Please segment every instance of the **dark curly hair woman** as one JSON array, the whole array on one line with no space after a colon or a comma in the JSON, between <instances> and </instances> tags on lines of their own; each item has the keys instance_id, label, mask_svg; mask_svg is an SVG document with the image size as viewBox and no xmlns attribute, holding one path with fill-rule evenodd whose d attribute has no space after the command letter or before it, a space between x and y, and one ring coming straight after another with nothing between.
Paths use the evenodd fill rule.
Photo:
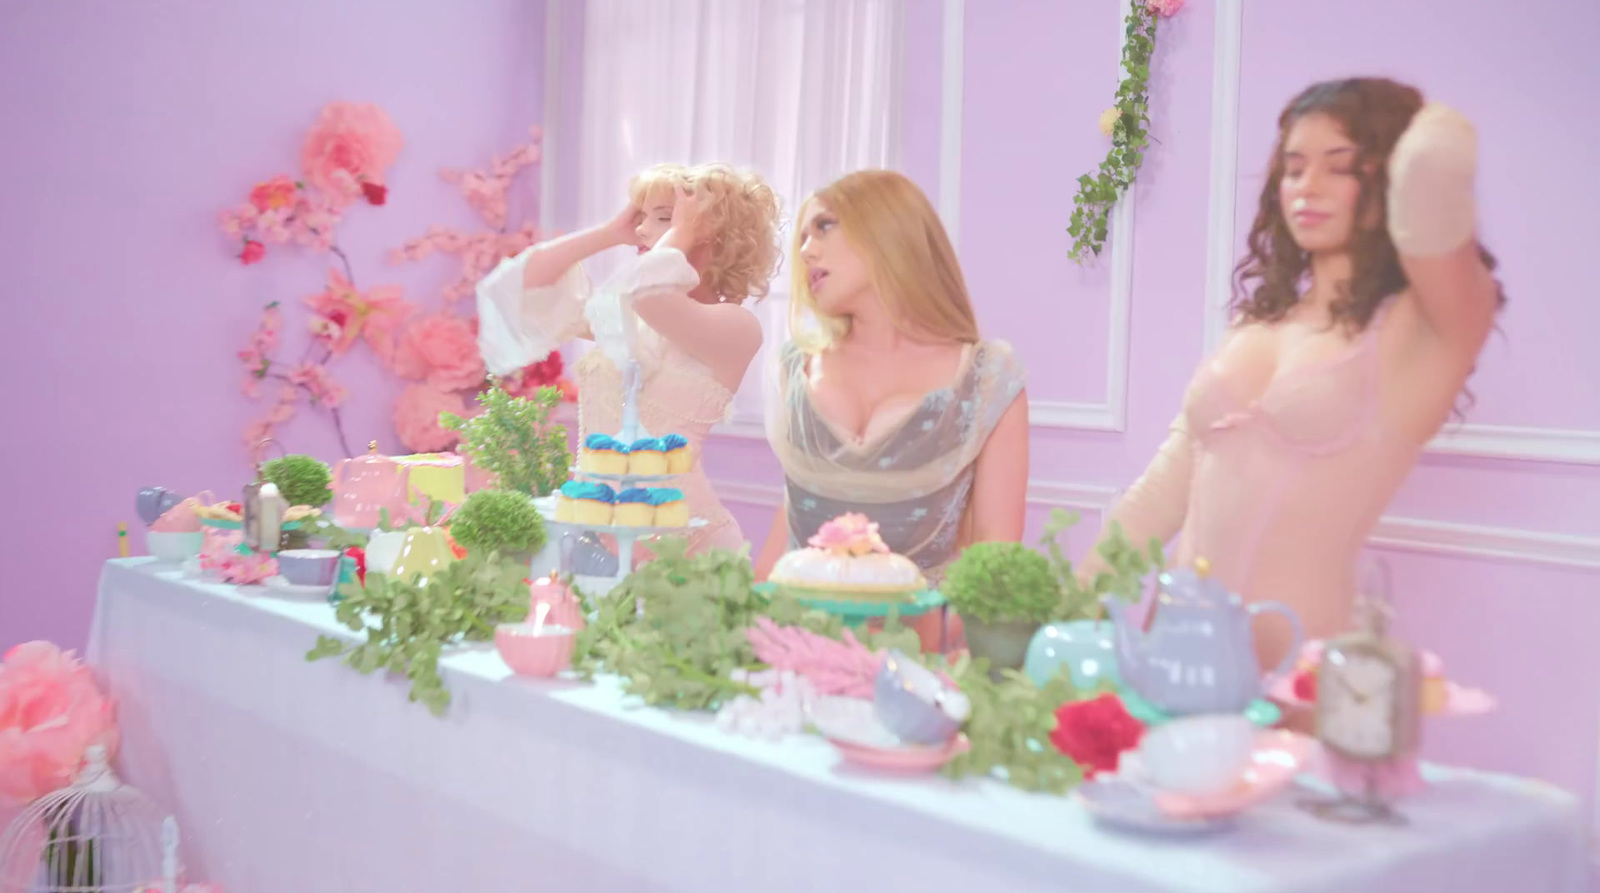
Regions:
<instances>
[{"instance_id":1,"label":"dark curly hair woman","mask_svg":"<svg viewBox=\"0 0 1600 893\"><path fill-rule=\"evenodd\" d=\"M1360 548L1427 443L1451 415L1504 300L1489 255L1475 239L1475 131L1465 118L1405 85L1384 79L1357 78L1314 84L1293 99L1279 117L1277 141L1237 279L1234 326L1190 382L1181 413L1155 459L1110 515L1137 543L1182 533L1175 560L1185 566L1203 558L1218 581L1252 601L1271 599L1294 608L1308 637L1324 637L1349 628ZM1267 617L1257 630L1257 650L1267 670L1293 659L1291 625ZM1092 553L1084 574L1099 569Z\"/></svg>"}]
</instances>

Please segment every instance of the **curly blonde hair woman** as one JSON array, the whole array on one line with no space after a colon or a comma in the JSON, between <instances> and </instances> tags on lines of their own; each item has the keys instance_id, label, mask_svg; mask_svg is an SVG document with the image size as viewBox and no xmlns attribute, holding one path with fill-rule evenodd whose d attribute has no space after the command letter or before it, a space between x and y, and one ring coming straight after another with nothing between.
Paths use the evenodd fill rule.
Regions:
<instances>
[{"instance_id":1,"label":"curly blonde hair woman","mask_svg":"<svg viewBox=\"0 0 1600 893\"><path fill-rule=\"evenodd\" d=\"M607 223L534 246L499 266L479 284L480 346L490 373L505 374L539 360L572 338L592 339L600 346L577 362L581 443L593 436L616 436L622 429L624 370L630 357L639 366L638 419L644 437L683 436L695 458L691 472L673 484L683 491L692 516L709 522L692 533L691 550L740 547L745 541L736 521L719 502L697 459L709 429L724 418L763 337L758 319L743 303L764 296L781 255L777 232L780 209L776 193L759 174L721 164L655 166L632 178L627 205ZM630 245L638 251L598 289L592 287L580 262L606 249Z\"/></svg>"}]
</instances>

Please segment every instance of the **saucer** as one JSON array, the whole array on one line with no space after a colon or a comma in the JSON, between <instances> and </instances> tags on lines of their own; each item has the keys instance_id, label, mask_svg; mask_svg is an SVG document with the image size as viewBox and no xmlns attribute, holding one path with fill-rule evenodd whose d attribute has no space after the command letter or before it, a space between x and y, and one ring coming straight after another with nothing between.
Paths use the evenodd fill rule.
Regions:
<instances>
[{"instance_id":1,"label":"saucer","mask_svg":"<svg viewBox=\"0 0 1600 893\"><path fill-rule=\"evenodd\" d=\"M875 705L868 699L827 696L815 699L807 709L807 719L825 740L829 741L846 761L866 767L895 772L917 773L937 771L958 754L968 750L970 745L964 735L957 734L941 745L922 745L905 742L884 727L877 715Z\"/></svg>"},{"instance_id":2,"label":"saucer","mask_svg":"<svg viewBox=\"0 0 1600 893\"><path fill-rule=\"evenodd\" d=\"M291 583L280 575L267 578L262 585L276 595L288 598L311 598L324 599L335 589L337 584L315 585L301 585Z\"/></svg>"},{"instance_id":3,"label":"saucer","mask_svg":"<svg viewBox=\"0 0 1600 893\"><path fill-rule=\"evenodd\" d=\"M1220 792L1202 795L1156 792L1153 797L1159 809L1171 817L1190 820L1233 816L1269 798L1288 786L1305 766L1316 749L1316 742L1308 736L1284 730L1264 731L1257 737L1254 750L1238 781L1232 787Z\"/></svg>"},{"instance_id":4,"label":"saucer","mask_svg":"<svg viewBox=\"0 0 1600 893\"><path fill-rule=\"evenodd\" d=\"M1148 726L1159 725L1169 721L1173 718L1160 708L1152 704L1130 688L1124 688L1117 693L1124 707L1131 716ZM1251 702L1243 711L1243 715L1254 724L1263 728L1273 726L1282 719L1282 710L1269 700L1258 699Z\"/></svg>"},{"instance_id":5,"label":"saucer","mask_svg":"<svg viewBox=\"0 0 1600 893\"><path fill-rule=\"evenodd\" d=\"M1072 793L1098 823L1121 830L1176 836L1195 835L1213 833L1233 827L1234 820L1232 815L1185 817L1174 816L1163 810L1156 800L1158 796L1147 787L1127 778L1109 774L1102 774L1079 785Z\"/></svg>"}]
</instances>

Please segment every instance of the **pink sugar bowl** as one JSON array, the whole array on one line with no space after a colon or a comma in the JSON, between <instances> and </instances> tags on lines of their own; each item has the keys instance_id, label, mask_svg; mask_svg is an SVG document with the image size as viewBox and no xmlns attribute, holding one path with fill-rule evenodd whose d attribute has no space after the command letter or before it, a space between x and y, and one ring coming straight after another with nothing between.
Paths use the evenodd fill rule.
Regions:
<instances>
[{"instance_id":1,"label":"pink sugar bowl","mask_svg":"<svg viewBox=\"0 0 1600 893\"><path fill-rule=\"evenodd\" d=\"M495 645L503 661L518 675L549 678L556 675L570 666L575 645L576 631L570 627L548 622L552 604L541 603L536 606L530 622L498 625L495 634Z\"/></svg>"}]
</instances>

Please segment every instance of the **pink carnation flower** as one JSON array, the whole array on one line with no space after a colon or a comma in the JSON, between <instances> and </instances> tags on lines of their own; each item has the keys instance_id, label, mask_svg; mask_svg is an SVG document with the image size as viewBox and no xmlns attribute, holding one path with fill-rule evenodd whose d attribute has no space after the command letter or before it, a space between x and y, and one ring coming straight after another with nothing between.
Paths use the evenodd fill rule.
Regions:
<instances>
[{"instance_id":1,"label":"pink carnation flower","mask_svg":"<svg viewBox=\"0 0 1600 893\"><path fill-rule=\"evenodd\" d=\"M404 445L414 452L439 452L451 449L459 439L458 433L441 427L438 417L442 411L464 416L466 409L462 395L430 383L419 383L408 386L398 400L393 413L393 422L397 433Z\"/></svg>"},{"instance_id":2,"label":"pink carnation flower","mask_svg":"<svg viewBox=\"0 0 1600 893\"><path fill-rule=\"evenodd\" d=\"M1185 4L1186 0L1147 0L1147 8L1152 12L1162 17L1171 17L1181 10Z\"/></svg>"},{"instance_id":3,"label":"pink carnation flower","mask_svg":"<svg viewBox=\"0 0 1600 893\"><path fill-rule=\"evenodd\" d=\"M87 747L97 744L106 747L108 759L114 752L118 739L113 702L98 690L90 670L69 651L63 651L50 642L36 641L16 646L6 653L0 666L0 796L23 804L69 784L80 767Z\"/></svg>"},{"instance_id":4,"label":"pink carnation flower","mask_svg":"<svg viewBox=\"0 0 1600 893\"><path fill-rule=\"evenodd\" d=\"M363 183L383 184L386 169L393 164L403 146L402 134L383 109L375 105L335 101L324 108L307 138L302 151L302 164L307 180L316 187L346 203L361 195Z\"/></svg>"}]
</instances>

